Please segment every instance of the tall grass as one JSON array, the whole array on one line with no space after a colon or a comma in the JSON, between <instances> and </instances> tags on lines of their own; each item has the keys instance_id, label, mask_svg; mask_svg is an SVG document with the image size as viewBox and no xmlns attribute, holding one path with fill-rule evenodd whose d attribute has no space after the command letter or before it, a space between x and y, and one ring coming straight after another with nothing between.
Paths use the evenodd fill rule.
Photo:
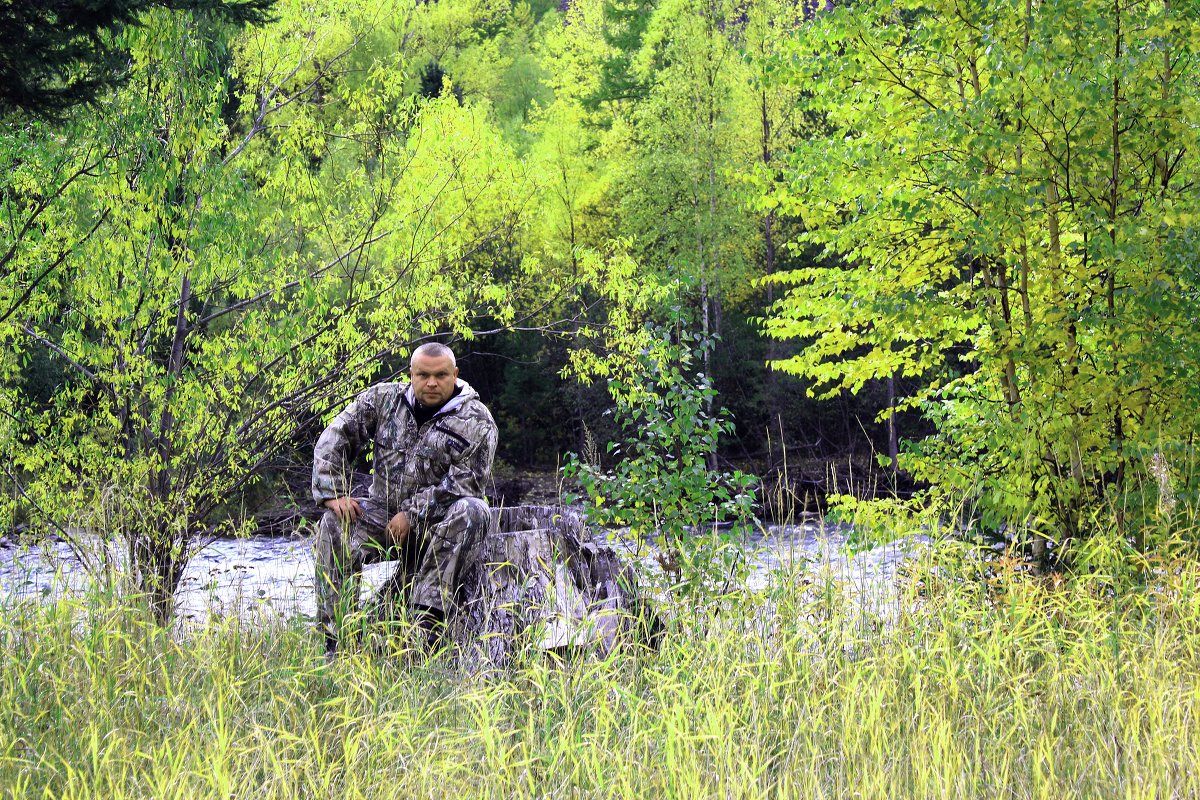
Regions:
<instances>
[{"instance_id":1,"label":"tall grass","mask_svg":"<svg viewBox=\"0 0 1200 800\"><path fill-rule=\"evenodd\" d=\"M911 568L887 621L871 621L839 591L803 589L804 575L782 576L768 595L732 594L717 617L679 612L657 653L639 649L563 662L532 655L505 672L468 674L448 659L402 649L387 655L355 653L326 665L306 624L279 622L265 627L228 620L185 635L165 633L135 606L108 601L11 604L0 622L0 791L11 797L293 798L468 797L1200 797L1200 569L1190 563L1160 565L1156 580L1124 594L1085 579L1061 585L1003 570L963 580L963 562L933 550L928 561Z\"/></svg>"}]
</instances>

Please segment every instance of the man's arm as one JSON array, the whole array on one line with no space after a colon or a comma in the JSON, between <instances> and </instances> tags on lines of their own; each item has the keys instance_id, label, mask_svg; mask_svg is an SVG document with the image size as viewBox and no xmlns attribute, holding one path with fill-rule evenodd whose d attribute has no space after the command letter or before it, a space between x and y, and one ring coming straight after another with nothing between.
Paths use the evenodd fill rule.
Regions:
<instances>
[{"instance_id":1,"label":"man's arm","mask_svg":"<svg viewBox=\"0 0 1200 800\"><path fill-rule=\"evenodd\" d=\"M373 387L364 392L334 419L321 435L315 445L312 482L312 492L316 504L331 508L340 519L356 519L361 512L360 505L349 496L353 461L375 434L378 422L378 391Z\"/></svg>"}]
</instances>

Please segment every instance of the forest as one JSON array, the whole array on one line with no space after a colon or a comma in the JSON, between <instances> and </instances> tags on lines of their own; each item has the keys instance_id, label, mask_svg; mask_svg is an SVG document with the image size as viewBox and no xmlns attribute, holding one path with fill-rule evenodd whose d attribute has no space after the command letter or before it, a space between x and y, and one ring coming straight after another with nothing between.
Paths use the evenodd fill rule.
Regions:
<instances>
[{"instance_id":1,"label":"forest","mask_svg":"<svg viewBox=\"0 0 1200 800\"><path fill-rule=\"evenodd\" d=\"M1143 772L1165 797L1196 792L1193 679L1200 674L1200 573L1196 573L1200 406L1200 7L1187 0L118 0L0 5L0 535L24 543L95 533L129 552L129 592L85 613L90 644L74 650L67 602L10 607L0 638L0 729L27 730L0 747L0 785L64 796L231 796L408 796L448 787L499 795L544 795L561 768L568 796L1052 795L1125 793ZM724 602L709 585L667 617L679 636L653 664L588 662L555 669L533 659L509 688L472 683L420 660L364 661L338 678L297 666L310 644L298 628L201 631L190 645L167 626L187 559L206 541L255 532L265 513L305 506L315 437L368 384L403 377L416 345L448 343L499 425L498 480L550 474L601 525L680 537L708 525L820 518L854 527L860 548L917 532L945 542L910 574L911 605L886 624L866 622L806 577L767 601L764 617L695 616ZM71 729L60 711L82 701L121 743L48 745ZM453 720L435 758L407 774L402 767L439 738L439 714ZM703 588L714 551L682 543ZM754 729L741 753L704 730ZM41 689L29 670L41 662L60 672ZM1071 685L1100 698L1095 709L1076 708ZM899 703L926 711L925 724L891 712ZM38 759L37 747L63 748L57 766ZM384 697L362 687L390 681L402 688ZM59 716L37 715L45 691ZM1022 685L1012 711L1002 688Z\"/></svg>"},{"instance_id":2,"label":"forest","mask_svg":"<svg viewBox=\"0 0 1200 800\"><path fill-rule=\"evenodd\" d=\"M7 102L1 312L8 517L60 528L95 507L152 521L158 540L185 539L241 523L232 511L274 494L289 466L303 476L319 426L367 383L399 373L412 346L438 336L462 349L465 372L501 423L501 467L554 469L567 454L621 438L607 412L615 402L645 403L628 377L695 357L678 377L713 391L702 410L733 424L709 459L771 479L791 455L790 491L800 496L877 493L967 498L982 524L1026 528L1035 543L1087 535L1103 511L1141 539L1148 510L1191 490L1197 413L1195 14L1160 4L1080 3L1042 5L915 4L908 15L890 5L576 3L563 8L517 3L274 5L246 26L231 12L154 8L101 36L120 69L62 47L59 69ZM59 106L105 66L115 77L75 106Z\"/></svg>"}]
</instances>

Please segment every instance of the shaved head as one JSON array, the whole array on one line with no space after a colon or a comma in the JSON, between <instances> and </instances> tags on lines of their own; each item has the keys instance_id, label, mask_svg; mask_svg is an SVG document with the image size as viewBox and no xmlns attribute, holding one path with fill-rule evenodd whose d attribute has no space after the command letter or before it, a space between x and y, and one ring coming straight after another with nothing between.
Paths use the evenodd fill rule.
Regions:
<instances>
[{"instance_id":1,"label":"shaved head","mask_svg":"<svg viewBox=\"0 0 1200 800\"><path fill-rule=\"evenodd\" d=\"M449 359L451 366L456 366L456 359L452 350L447 346L443 344L435 342L429 342L421 345L414 350L412 354L412 360L416 360L418 357L431 358L445 358Z\"/></svg>"}]
</instances>

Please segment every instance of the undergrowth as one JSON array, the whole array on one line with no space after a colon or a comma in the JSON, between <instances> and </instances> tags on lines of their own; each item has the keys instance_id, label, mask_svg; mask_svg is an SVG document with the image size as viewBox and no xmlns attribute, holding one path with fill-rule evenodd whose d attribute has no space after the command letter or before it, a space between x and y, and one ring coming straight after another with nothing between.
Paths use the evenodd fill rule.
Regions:
<instances>
[{"instance_id":1,"label":"undergrowth","mask_svg":"<svg viewBox=\"0 0 1200 800\"><path fill-rule=\"evenodd\" d=\"M450 658L408 651L352 653L327 665L310 628L297 621L250 625L231 618L188 633L167 634L136 606L109 600L9 603L0 621L0 791L11 797L297 798L476 797L1200 797L1200 727L1200 568L1190 561L1156 563L1143 585L1117 592L1104 580L1055 581L976 561L961 544L931 548L907 569L892 600L868 613L831 578L805 572L775 576L764 592L727 595L716 613L675 615L657 651L632 646L606 658L529 655L502 672L465 671Z\"/></svg>"}]
</instances>

